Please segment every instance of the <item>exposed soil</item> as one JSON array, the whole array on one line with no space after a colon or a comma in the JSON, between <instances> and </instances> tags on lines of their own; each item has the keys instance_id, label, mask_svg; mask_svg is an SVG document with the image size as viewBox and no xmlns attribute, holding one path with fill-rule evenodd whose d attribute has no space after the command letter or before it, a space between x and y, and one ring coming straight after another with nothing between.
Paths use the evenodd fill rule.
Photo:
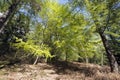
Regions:
<instances>
[{"instance_id":1,"label":"exposed soil","mask_svg":"<svg viewBox=\"0 0 120 80\"><path fill-rule=\"evenodd\" d=\"M45 63L38 63L37 65L23 64L17 64L10 66L8 66L0 70L0 80L120 80L120 74L110 73L110 71L109 67L105 66L102 67L98 65L93 64L89 64L73 62L69 63L63 62L58 62L60 63L56 63L53 65Z\"/></svg>"}]
</instances>

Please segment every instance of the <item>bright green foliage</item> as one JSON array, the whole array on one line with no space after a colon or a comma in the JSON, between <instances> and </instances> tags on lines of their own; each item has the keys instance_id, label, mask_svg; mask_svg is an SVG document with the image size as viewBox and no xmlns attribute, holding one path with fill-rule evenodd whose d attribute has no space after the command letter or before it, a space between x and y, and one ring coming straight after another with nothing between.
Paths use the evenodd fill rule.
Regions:
<instances>
[{"instance_id":1,"label":"bright green foliage","mask_svg":"<svg viewBox=\"0 0 120 80\"><path fill-rule=\"evenodd\" d=\"M40 17L42 18L43 24L42 22L42 27L40 28L43 28L43 43L46 44L51 47L51 53L55 55L56 57L56 58L64 60L74 60L78 59L79 55L75 52L74 51L72 48L73 45L73 48L76 43L75 42L75 32L79 32L78 31L77 27L80 27L78 26L76 26L72 24L77 24L73 22L72 15L69 10L68 6L64 6L59 4L59 3L56 2L51 0L52 1L45 1L43 7L44 5L44 9L40 12ZM67 16L68 15L70 16ZM71 26L72 25L74 26Z\"/></svg>"},{"instance_id":2,"label":"bright green foliage","mask_svg":"<svg viewBox=\"0 0 120 80\"><path fill-rule=\"evenodd\" d=\"M18 49L22 49L28 53L30 53L34 55L35 56L46 57L46 59L54 57L49 53L51 52L49 50L51 49L49 48L48 47L44 45L38 46L34 44L33 43L33 42L29 40L26 42L25 42L21 39L16 38L16 42L19 42L17 43L11 43L11 45Z\"/></svg>"},{"instance_id":3,"label":"bright green foliage","mask_svg":"<svg viewBox=\"0 0 120 80\"><path fill-rule=\"evenodd\" d=\"M52 49L50 50L51 54L55 55L56 60L57 59L71 61L76 61L81 60L86 62L86 60L90 61L93 57L97 59L98 59L98 56L101 56L104 52L101 51L104 49L97 46L101 46L102 48L102 44L100 38L98 37L94 39L93 37L95 33L94 34L92 33L96 30L93 28L92 28L88 31L89 28L87 26L89 22L90 21L86 21L84 17L81 13L77 14L75 10L75 12L72 12L70 6L69 8L69 4L63 5L59 4L57 1L49 0L50 1L46 0L42 2L42 8L40 13L39 14L41 21L40 23L37 23L35 29L32 29L32 30L29 35L29 38L27 39L32 39L36 45L41 46L39 45L43 44L47 45ZM101 61L101 57L99 57L100 62ZM99 54L100 52L101 54ZM99 48L96 48L97 47Z\"/></svg>"},{"instance_id":4,"label":"bright green foliage","mask_svg":"<svg viewBox=\"0 0 120 80\"><path fill-rule=\"evenodd\" d=\"M110 0L100 1L93 1L85 0L85 2L87 9L90 13L91 16L91 20L93 20L96 28L97 32L103 32L103 34L105 34L109 43L110 48L113 52L115 54L119 54L119 47L120 49L119 43L120 45L119 41L120 33L119 35L120 31L119 24L120 14L119 16L120 12L119 13L120 9L116 7L119 7L119 0L114 1Z\"/></svg>"},{"instance_id":5,"label":"bright green foliage","mask_svg":"<svg viewBox=\"0 0 120 80\"><path fill-rule=\"evenodd\" d=\"M87 31L90 31L90 33L92 28L93 28L92 32L93 31L99 34L98 37L99 35L104 35L104 37L102 36L102 38L101 39L104 40L103 43L107 53L107 57L109 58L109 52L110 52L112 56L112 53L117 54L115 53L119 54L120 45L119 45L120 43L118 42L120 35L119 37L119 32L120 28L118 27L119 23L120 16L119 15L119 8L116 7L119 7L119 0L102 0L104 1L98 0L70 0L72 1L74 6L73 8L76 9L76 8L80 9L84 11L84 13L82 12L85 17L89 20L85 20L88 21L87 27L89 27ZM101 45L102 47L102 43L97 44L93 44L96 45L96 49L98 53L97 55L99 56L100 52L104 53L105 52L103 48L103 46L99 51L99 46ZM98 38L99 41L100 38ZM90 48L91 47L87 48L90 49ZM87 49L86 47L85 49ZM111 60L110 58L109 60ZM102 50L104 51L101 51Z\"/></svg>"}]
</instances>

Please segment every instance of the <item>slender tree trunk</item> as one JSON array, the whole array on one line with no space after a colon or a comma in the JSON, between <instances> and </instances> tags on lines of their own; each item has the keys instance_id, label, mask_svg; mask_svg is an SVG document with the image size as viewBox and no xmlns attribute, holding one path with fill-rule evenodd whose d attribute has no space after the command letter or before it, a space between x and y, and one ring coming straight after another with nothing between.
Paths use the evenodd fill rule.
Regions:
<instances>
[{"instance_id":1,"label":"slender tree trunk","mask_svg":"<svg viewBox=\"0 0 120 80\"><path fill-rule=\"evenodd\" d=\"M38 56L37 56L35 61L34 61L33 65L36 65L39 58Z\"/></svg>"},{"instance_id":2,"label":"slender tree trunk","mask_svg":"<svg viewBox=\"0 0 120 80\"><path fill-rule=\"evenodd\" d=\"M65 60L67 63L68 59L68 53L66 51L66 55L65 58L66 56Z\"/></svg>"},{"instance_id":3,"label":"slender tree trunk","mask_svg":"<svg viewBox=\"0 0 120 80\"><path fill-rule=\"evenodd\" d=\"M102 52L101 62L101 66L105 65L103 64L104 58L103 53Z\"/></svg>"},{"instance_id":4,"label":"slender tree trunk","mask_svg":"<svg viewBox=\"0 0 120 80\"><path fill-rule=\"evenodd\" d=\"M87 54L85 52L85 63L88 63L89 62Z\"/></svg>"},{"instance_id":5,"label":"slender tree trunk","mask_svg":"<svg viewBox=\"0 0 120 80\"><path fill-rule=\"evenodd\" d=\"M111 67L111 72L119 73L118 72L118 64L114 56L110 50L110 48L108 42L108 41L105 36L104 33L100 32L99 33L99 34L102 40L104 47L106 51L107 57L109 61L110 69Z\"/></svg>"}]
</instances>

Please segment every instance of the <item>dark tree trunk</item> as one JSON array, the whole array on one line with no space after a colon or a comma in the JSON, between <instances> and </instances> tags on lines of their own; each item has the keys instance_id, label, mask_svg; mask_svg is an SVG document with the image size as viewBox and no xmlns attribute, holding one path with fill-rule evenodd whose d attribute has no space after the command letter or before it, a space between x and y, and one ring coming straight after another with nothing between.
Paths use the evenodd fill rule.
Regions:
<instances>
[{"instance_id":1,"label":"dark tree trunk","mask_svg":"<svg viewBox=\"0 0 120 80\"><path fill-rule=\"evenodd\" d=\"M99 34L102 40L104 47L106 51L107 57L109 61L110 69L111 67L111 72L119 73L118 72L118 64L113 54L112 55L112 51L110 51L110 47L108 43L108 39L107 41L105 34L101 32L99 32Z\"/></svg>"},{"instance_id":2,"label":"dark tree trunk","mask_svg":"<svg viewBox=\"0 0 120 80\"><path fill-rule=\"evenodd\" d=\"M10 6L4 15L4 17L0 17L0 33L2 33L9 20L12 18L15 12L16 11L21 0L14 0L14 1Z\"/></svg>"}]
</instances>

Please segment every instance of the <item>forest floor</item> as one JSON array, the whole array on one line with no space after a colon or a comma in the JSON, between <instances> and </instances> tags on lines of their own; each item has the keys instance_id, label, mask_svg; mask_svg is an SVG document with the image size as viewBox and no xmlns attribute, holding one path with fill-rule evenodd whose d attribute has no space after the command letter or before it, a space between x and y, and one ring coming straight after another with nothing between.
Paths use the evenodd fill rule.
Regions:
<instances>
[{"instance_id":1,"label":"forest floor","mask_svg":"<svg viewBox=\"0 0 120 80\"><path fill-rule=\"evenodd\" d=\"M98 65L93 64L89 64L74 62L67 63L63 62L60 62L54 65L49 64L45 63L39 63L35 65L25 64L15 64L10 66L6 66L6 67L1 69L0 72L0 80L120 80L120 74L110 73L110 71L109 67L105 66L102 67Z\"/></svg>"}]
</instances>

